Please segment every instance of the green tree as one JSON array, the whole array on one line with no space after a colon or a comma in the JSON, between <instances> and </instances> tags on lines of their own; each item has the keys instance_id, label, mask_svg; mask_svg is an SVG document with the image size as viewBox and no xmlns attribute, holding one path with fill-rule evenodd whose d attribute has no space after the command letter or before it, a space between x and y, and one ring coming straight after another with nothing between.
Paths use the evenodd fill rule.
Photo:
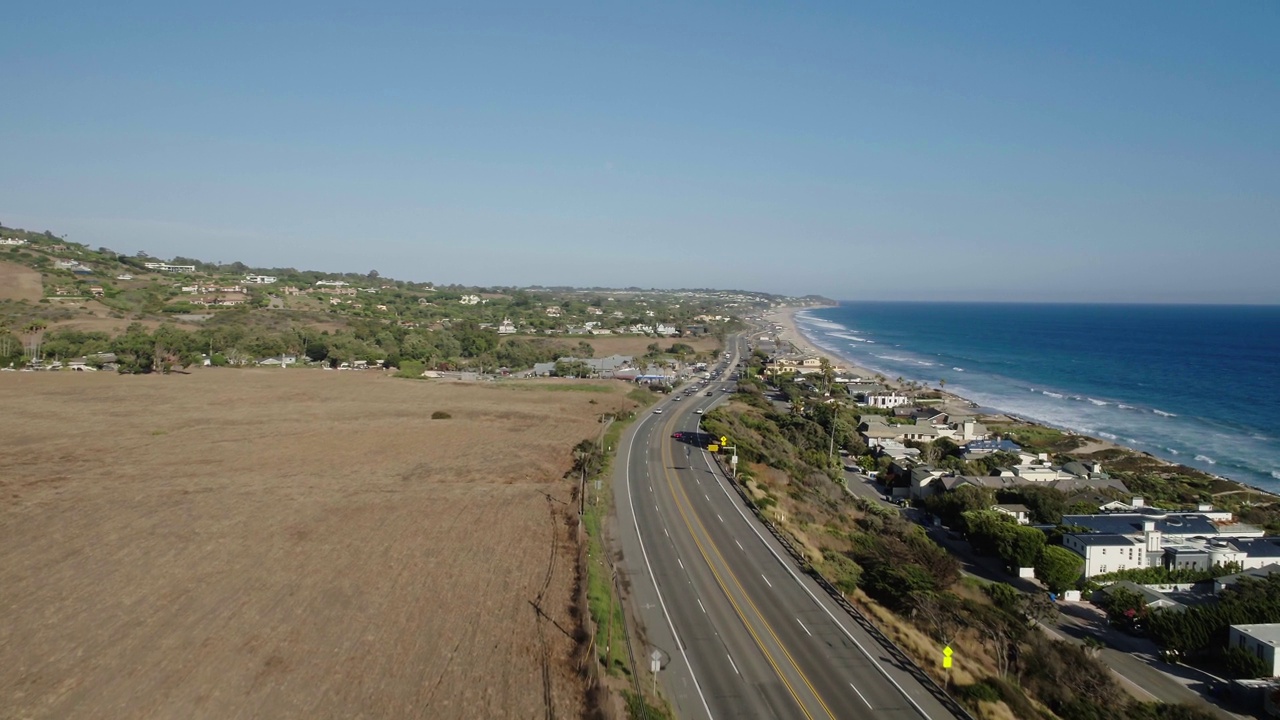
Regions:
<instances>
[{"instance_id":1,"label":"green tree","mask_svg":"<svg viewBox=\"0 0 1280 720\"><path fill-rule=\"evenodd\" d=\"M1052 593L1059 594L1070 588L1079 577L1083 569L1084 561L1080 556L1068 549L1060 546L1049 546L1045 545L1034 562L1035 575Z\"/></svg>"}]
</instances>

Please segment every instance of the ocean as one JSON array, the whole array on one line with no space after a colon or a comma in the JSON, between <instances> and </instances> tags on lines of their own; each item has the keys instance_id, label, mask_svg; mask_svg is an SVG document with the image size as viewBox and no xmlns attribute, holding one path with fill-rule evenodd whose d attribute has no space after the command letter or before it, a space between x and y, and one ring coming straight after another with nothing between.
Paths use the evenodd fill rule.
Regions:
<instances>
[{"instance_id":1,"label":"ocean","mask_svg":"<svg viewBox=\"0 0 1280 720\"><path fill-rule=\"evenodd\" d=\"M845 302L836 307L802 311L795 317L800 330L814 343L858 365L888 376L939 385L986 408L1094 436L1268 490L1280 491L1280 306L1215 306Z\"/></svg>"}]
</instances>

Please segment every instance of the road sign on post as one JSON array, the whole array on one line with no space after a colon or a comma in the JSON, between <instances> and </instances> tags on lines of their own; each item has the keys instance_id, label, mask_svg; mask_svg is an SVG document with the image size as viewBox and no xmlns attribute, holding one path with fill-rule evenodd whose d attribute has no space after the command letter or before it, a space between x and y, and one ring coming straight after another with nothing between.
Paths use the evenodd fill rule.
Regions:
<instances>
[{"instance_id":1,"label":"road sign on post","mask_svg":"<svg viewBox=\"0 0 1280 720\"><path fill-rule=\"evenodd\" d=\"M661 663L662 655L660 651L655 649L650 656L651 662L650 666L651 672L653 678L652 683L652 694L656 696L656 676L661 669Z\"/></svg>"},{"instance_id":2,"label":"road sign on post","mask_svg":"<svg viewBox=\"0 0 1280 720\"><path fill-rule=\"evenodd\" d=\"M728 440L726 436L721 436L720 439L720 445L726 445L728 444Z\"/></svg>"},{"instance_id":3,"label":"road sign on post","mask_svg":"<svg viewBox=\"0 0 1280 720\"><path fill-rule=\"evenodd\" d=\"M943 650L943 659L942 664L944 669L950 669L952 666L952 661L953 651L948 644Z\"/></svg>"},{"instance_id":4,"label":"road sign on post","mask_svg":"<svg viewBox=\"0 0 1280 720\"><path fill-rule=\"evenodd\" d=\"M719 451L719 446L714 444L710 444L707 448L708 451L714 453Z\"/></svg>"}]
</instances>

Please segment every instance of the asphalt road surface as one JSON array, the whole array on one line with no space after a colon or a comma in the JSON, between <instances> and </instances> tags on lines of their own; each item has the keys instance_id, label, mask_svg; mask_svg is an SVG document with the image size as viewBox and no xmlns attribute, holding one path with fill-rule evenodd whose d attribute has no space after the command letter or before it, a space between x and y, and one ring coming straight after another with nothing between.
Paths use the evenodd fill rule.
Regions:
<instances>
[{"instance_id":1,"label":"asphalt road surface","mask_svg":"<svg viewBox=\"0 0 1280 720\"><path fill-rule=\"evenodd\" d=\"M727 397L720 390L733 385L726 374L679 402L668 399L634 425L623 439L615 482L619 540L623 554L623 571L640 624L638 658L657 652L662 669L657 678L680 718L929 718L936 720L954 717L935 696L805 574L745 506L697 440L672 438L673 432L698 433L699 409L708 409ZM744 340L733 338L732 364L746 352Z\"/></svg>"}]
</instances>

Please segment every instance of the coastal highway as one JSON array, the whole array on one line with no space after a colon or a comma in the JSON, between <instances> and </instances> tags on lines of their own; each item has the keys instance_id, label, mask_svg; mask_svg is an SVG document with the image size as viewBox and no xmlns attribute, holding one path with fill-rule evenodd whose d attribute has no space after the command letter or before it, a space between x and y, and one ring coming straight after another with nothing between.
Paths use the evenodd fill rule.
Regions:
<instances>
[{"instance_id":1,"label":"coastal highway","mask_svg":"<svg viewBox=\"0 0 1280 720\"><path fill-rule=\"evenodd\" d=\"M662 667L658 679L680 718L903 718L940 720L954 716L798 567L767 529L751 514L700 445L671 437L675 432L696 433L701 409L709 409L725 397L721 391L729 382L710 382L714 397L706 397L705 390L679 401L667 399L636 423L623 438L615 473L616 533L623 557L620 567L641 625L635 650L638 662L645 662L656 649ZM745 342L738 336L730 343L733 364L745 351Z\"/></svg>"}]
</instances>

